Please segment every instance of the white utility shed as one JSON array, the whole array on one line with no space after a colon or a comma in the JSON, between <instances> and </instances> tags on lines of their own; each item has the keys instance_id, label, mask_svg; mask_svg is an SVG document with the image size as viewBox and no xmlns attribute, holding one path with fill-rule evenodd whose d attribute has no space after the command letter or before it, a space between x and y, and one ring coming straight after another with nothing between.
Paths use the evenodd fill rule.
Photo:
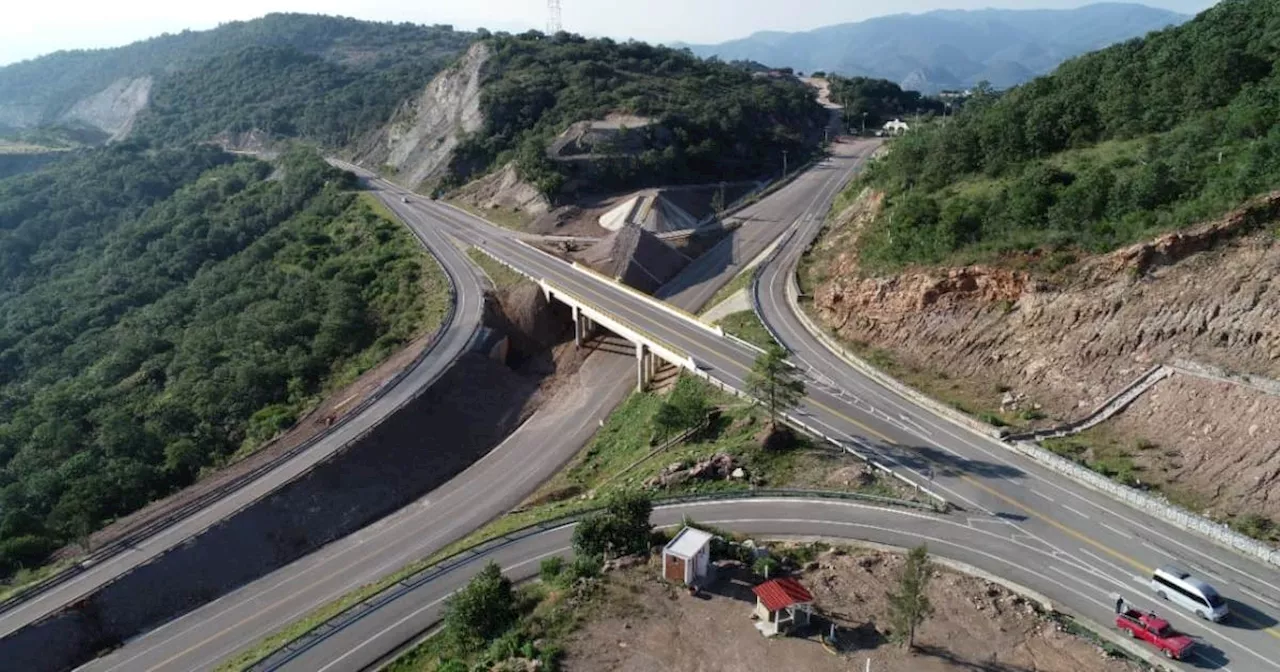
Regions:
<instances>
[{"instance_id":1,"label":"white utility shed","mask_svg":"<svg viewBox=\"0 0 1280 672\"><path fill-rule=\"evenodd\" d=\"M663 549L663 576L668 580L680 582L690 585L707 576L710 559L710 544L713 537L710 533L686 526Z\"/></svg>"}]
</instances>

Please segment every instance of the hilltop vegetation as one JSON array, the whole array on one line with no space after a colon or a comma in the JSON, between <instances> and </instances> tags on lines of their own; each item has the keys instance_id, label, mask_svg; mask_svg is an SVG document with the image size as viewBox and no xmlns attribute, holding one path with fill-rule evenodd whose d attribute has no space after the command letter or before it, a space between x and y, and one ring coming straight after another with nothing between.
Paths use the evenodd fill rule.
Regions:
<instances>
[{"instance_id":1,"label":"hilltop vegetation","mask_svg":"<svg viewBox=\"0 0 1280 672\"><path fill-rule=\"evenodd\" d=\"M860 131L864 118L868 130L882 127L884 123L896 118L906 118L912 115L923 114L943 115L946 111L944 103L940 99L926 97L915 91L908 91L888 80L859 77L849 78L831 74L828 78L832 101L842 106L845 124L848 129Z\"/></svg>"},{"instance_id":2,"label":"hilltop vegetation","mask_svg":"<svg viewBox=\"0 0 1280 672\"><path fill-rule=\"evenodd\" d=\"M498 35L488 38L491 56L485 64L481 109L484 127L461 143L452 165L457 180L515 159L521 175L545 193L554 194L564 185L569 169L547 158L546 149L552 139L574 122L603 118L610 113L625 113L654 119L662 130L652 127L632 129L644 135L645 150L637 156L615 162L594 179L594 187L715 179L766 174L780 170L783 150L797 166L814 146L813 137L825 121L825 113L814 101L812 90L797 81L754 76L743 68L699 59L681 51L634 42L618 43L608 39L588 39L564 33L548 38L536 32L517 36Z\"/></svg>"},{"instance_id":3,"label":"hilltop vegetation","mask_svg":"<svg viewBox=\"0 0 1280 672\"><path fill-rule=\"evenodd\" d=\"M1268 0L1227 0L1184 25L1065 63L1056 73L1001 95L978 95L950 124L939 124L896 141L889 156L877 163L857 188L870 184L888 192L888 208L861 240L862 262L883 269L915 263L962 262L1035 249L1100 252L1215 216L1280 183L1280 5Z\"/></svg>"},{"instance_id":4,"label":"hilltop vegetation","mask_svg":"<svg viewBox=\"0 0 1280 672\"><path fill-rule=\"evenodd\" d=\"M99 525L190 482L203 470L286 429L325 390L348 380L442 319L439 310L427 307L426 294L445 292L443 279L403 228L380 217L352 191L351 175L332 169L311 152L294 149L275 165L233 157L206 146L154 150L132 143L89 151L31 174L0 182L0 428L0 575L37 563L62 543L83 539Z\"/></svg>"},{"instance_id":5,"label":"hilltop vegetation","mask_svg":"<svg viewBox=\"0 0 1280 672\"><path fill-rule=\"evenodd\" d=\"M344 18L296 14L273 14L252 21L227 23L215 29L161 36L114 49L61 52L0 68L0 133L6 125L15 129L73 124L67 116L75 105L123 79L153 77L155 109L147 123L147 132L164 141L203 141L223 131L239 131L257 127L287 137L303 136L326 144L346 143L354 127L381 122L401 100L419 89L473 38L448 26L378 23Z\"/></svg>"}]
</instances>

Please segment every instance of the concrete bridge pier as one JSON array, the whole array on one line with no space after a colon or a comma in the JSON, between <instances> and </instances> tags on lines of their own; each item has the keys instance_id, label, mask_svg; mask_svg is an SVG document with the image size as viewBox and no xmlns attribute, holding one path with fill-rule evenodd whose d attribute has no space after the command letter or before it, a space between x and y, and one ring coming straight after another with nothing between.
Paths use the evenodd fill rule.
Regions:
<instances>
[{"instance_id":1,"label":"concrete bridge pier","mask_svg":"<svg viewBox=\"0 0 1280 672\"><path fill-rule=\"evenodd\" d=\"M648 350L644 344L636 344L637 368L637 391L642 392L645 390L650 378L649 371L652 354Z\"/></svg>"},{"instance_id":2,"label":"concrete bridge pier","mask_svg":"<svg viewBox=\"0 0 1280 672\"><path fill-rule=\"evenodd\" d=\"M574 333L575 347L579 348L583 345L584 335L584 326L583 322L584 318L577 305L572 305L572 317L574 325Z\"/></svg>"}]
</instances>

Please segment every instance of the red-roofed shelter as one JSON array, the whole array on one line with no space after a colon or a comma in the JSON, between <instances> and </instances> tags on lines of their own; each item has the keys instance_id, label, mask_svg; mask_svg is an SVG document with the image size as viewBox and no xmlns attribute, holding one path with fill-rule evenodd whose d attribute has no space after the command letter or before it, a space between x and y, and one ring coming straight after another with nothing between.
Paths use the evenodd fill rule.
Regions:
<instances>
[{"instance_id":1,"label":"red-roofed shelter","mask_svg":"<svg viewBox=\"0 0 1280 672\"><path fill-rule=\"evenodd\" d=\"M766 581L752 589L757 599L754 615L757 619L756 628L768 637L788 632L798 625L807 625L812 615L814 597L797 579L785 577Z\"/></svg>"}]
</instances>

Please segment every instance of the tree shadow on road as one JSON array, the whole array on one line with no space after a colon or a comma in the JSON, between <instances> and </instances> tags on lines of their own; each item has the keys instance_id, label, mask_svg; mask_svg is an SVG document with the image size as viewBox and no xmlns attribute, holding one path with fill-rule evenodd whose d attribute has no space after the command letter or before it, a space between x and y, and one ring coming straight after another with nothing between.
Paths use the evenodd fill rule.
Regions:
<instances>
[{"instance_id":1,"label":"tree shadow on road","mask_svg":"<svg viewBox=\"0 0 1280 672\"><path fill-rule=\"evenodd\" d=\"M919 446L876 444L884 454L891 457L900 464L928 477L932 475L934 479L944 477L958 477L965 474L984 479L992 478L1017 479L1025 477L1026 473L1020 469L1003 464L981 460L970 459L930 446Z\"/></svg>"}]
</instances>

